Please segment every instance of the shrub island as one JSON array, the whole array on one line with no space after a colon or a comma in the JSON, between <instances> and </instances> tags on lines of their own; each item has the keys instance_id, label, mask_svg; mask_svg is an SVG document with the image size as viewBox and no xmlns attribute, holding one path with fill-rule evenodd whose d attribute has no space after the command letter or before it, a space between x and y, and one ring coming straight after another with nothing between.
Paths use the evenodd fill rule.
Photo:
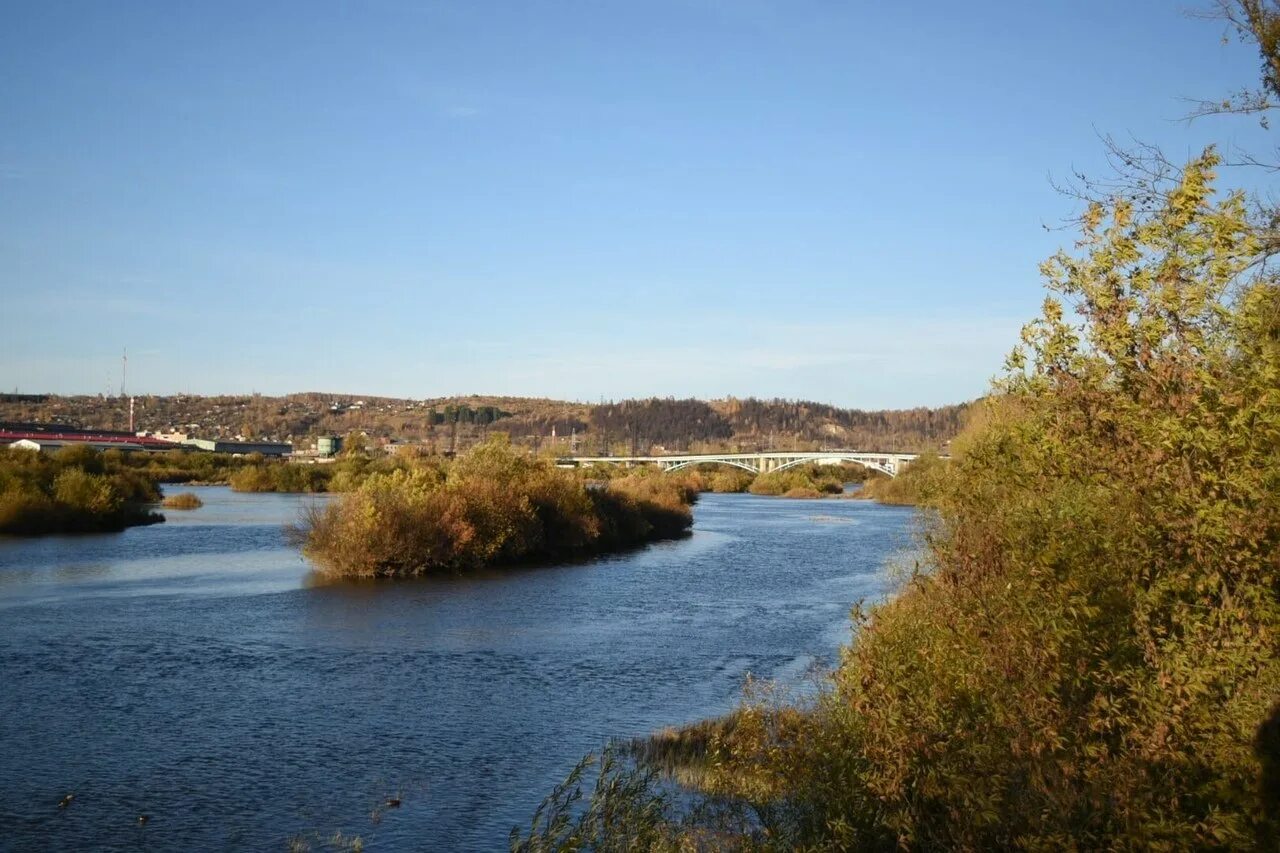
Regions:
<instances>
[{"instance_id":1,"label":"shrub island","mask_svg":"<svg viewBox=\"0 0 1280 853\"><path fill-rule=\"evenodd\" d=\"M162 504L166 509L191 510L197 509L203 506L203 502L196 494L189 492L184 492L165 497Z\"/></svg>"},{"instance_id":2,"label":"shrub island","mask_svg":"<svg viewBox=\"0 0 1280 853\"><path fill-rule=\"evenodd\" d=\"M409 577L461 573L486 567L598 555L653 541L685 536L692 524L691 506L698 494L690 481L648 470L600 483L590 483L571 471L556 468L550 460L533 457L511 447L503 438L494 438L452 462L417 460L408 467L371 475L360 486L325 505L312 506L292 533L323 575L335 578Z\"/></svg>"}]
</instances>

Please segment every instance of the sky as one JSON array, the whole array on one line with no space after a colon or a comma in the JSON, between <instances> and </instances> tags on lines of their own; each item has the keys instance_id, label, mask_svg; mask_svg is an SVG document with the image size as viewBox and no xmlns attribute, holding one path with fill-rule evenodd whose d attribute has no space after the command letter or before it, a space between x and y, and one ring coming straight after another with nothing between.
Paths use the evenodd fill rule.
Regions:
<instances>
[{"instance_id":1,"label":"sky","mask_svg":"<svg viewBox=\"0 0 1280 853\"><path fill-rule=\"evenodd\" d=\"M473 393L589 400L660 396L803 398L862 408L937 405L981 396L1044 297L1037 264L1073 236L1059 227L1077 207L1052 186L1076 169L1098 173L1104 133L1156 142L1185 158L1210 141L1244 149L1276 144L1249 118L1184 121L1188 98L1216 98L1257 81L1257 56L1168 0L1097 0L885 3L862 0L598 0L139 3L0 1L0 391L119 394L122 352L127 351L129 394L328 391L418 398Z\"/></svg>"}]
</instances>

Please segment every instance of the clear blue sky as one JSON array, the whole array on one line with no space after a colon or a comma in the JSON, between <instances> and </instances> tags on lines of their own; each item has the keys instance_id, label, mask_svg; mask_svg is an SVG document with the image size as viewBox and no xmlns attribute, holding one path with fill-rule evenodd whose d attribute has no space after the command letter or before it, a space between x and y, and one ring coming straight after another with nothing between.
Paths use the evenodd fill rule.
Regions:
<instances>
[{"instance_id":1,"label":"clear blue sky","mask_svg":"<svg viewBox=\"0 0 1280 853\"><path fill-rule=\"evenodd\" d=\"M1184 156L1208 140L1257 146L1263 133L1246 118L1182 124L1186 96L1215 97L1256 81L1257 59L1244 46L1219 44L1222 26L1185 17L1178 2L1096 0L884 3L867 0L626 0L234 3L2 2L0 34L0 389L78 393L117 391L121 349L129 348L131 393L327 390L420 397L469 392L588 399L657 395L800 397L869 408L952 402L980 395L1043 297L1036 264L1072 234L1045 231L1073 209L1048 180L1100 163L1099 132L1132 133Z\"/></svg>"}]
</instances>

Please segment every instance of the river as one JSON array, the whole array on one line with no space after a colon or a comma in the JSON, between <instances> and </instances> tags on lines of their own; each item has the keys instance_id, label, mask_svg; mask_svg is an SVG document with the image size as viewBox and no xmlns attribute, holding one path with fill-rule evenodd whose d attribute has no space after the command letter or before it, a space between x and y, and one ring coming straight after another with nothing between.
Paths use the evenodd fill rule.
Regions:
<instances>
[{"instance_id":1,"label":"river","mask_svg":"<svg viewBox=\"0 0 1280 853\"><path fill-rule=\"evenodd\" d=\"M336 832L362 838L366 850L496 850L582 755L613 737L630 737L730 710L748 673L802 685L807 673L830 667L848 634L850 605L889 590L886 560L909 545L912 510L847 500L789 500L740 495L704 495L697 506L692 537L590 562L442 580L318 586L305 560L283 540L282 529L313 496L245 494L195 487L206 506L193 512L166 511L169 522L116 534L0 540L0 850L282 850L296 837L318 849ZM382 808L389 796L401 799L400 808Z\"/></svg>"}]
</instances>

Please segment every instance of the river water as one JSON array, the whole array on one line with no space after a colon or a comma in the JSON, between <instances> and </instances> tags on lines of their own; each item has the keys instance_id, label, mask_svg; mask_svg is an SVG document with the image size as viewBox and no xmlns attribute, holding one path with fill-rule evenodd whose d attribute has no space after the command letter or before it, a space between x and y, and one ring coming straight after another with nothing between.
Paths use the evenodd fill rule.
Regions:
<instances>
[{"instance_id":1,"label":"river water","mask_svg":"<svg viewBox=\"0 0 1280 853\"><path fill-rule=\"evenodd\" d=\"M847 500L796 501L740 495L705 495L696 507L693 537L591 562L458 579L317 586L304 559L283 540L282 528L312 496L239 494L213 487L195 489L206 505L191 513L167 511L168 523L115 534L0 541L0 850L284 850L292 838L322 849L335 832L362 838L366 850L502 850L511 826L524 825L541 798L588 752L614 737L629 737L731 709L747 673L796 684L835 661L855 601L882 597L890 587L885 562L909 545L912 510ZM400 808L381 808L389 796L401 799Z\"/></svg>"}]
</instances>

